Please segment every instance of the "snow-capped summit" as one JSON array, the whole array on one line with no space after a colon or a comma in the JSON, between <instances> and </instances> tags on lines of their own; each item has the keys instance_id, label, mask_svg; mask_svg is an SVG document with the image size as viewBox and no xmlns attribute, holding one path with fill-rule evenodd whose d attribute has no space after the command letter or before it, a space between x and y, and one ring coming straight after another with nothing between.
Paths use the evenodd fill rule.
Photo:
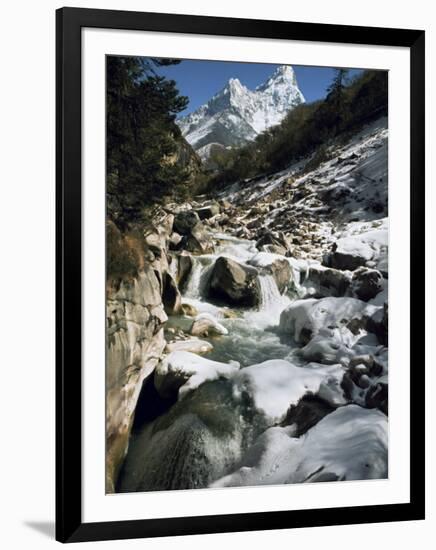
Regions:
<instances>
[{"instance_id":1,"label":"snow-capped summit","mask_svg":"<svg viewBox=\"0 0 436 550\"><path fill-rule=\"evenodd\" d=\"M224 146L239 146L253 139L268 128L281 122L287 112L297 105L305 101L303 95L299 89L294 71L291 66L283 66L277 68L268 79L254 90L250 90L236 78L230 78L225 87L211 98L208 102L189 115L180 119L178 123L185 138L199 152L207 150L207 145L212 143Z\"/></svg>"},{"instance_id":2,"label":"snow-capped summit","mask_svg":"<svg viewBox=\"0 0 436 550\"><path fill-rule=\"evenodd\" d=\"M274 72L272 76L264 83L260 85L256 88L257 91L265 89L279 83L285 82L294 86L298 87L295 73L292 67L287 65L282 65L277 68Z\"/></svg>"}]
</instances>

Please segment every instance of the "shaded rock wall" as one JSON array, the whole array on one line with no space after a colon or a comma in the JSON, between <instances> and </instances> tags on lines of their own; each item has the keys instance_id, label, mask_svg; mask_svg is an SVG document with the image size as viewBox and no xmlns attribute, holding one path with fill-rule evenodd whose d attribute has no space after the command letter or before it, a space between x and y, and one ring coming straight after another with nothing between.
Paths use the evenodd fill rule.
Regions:
<instances>
[{"instance_id":1,"label":"shaded rock wall","mask_svg":"<svg viewBox=\"0 0 436 550\"><path fill-rule=\"evenodd\" d=\"M154 370L159 361L165 346L163 326L167 319L164 307L165 279L169 276L167 272L168 268L167 247L172 228L173 216L160 213L152 228L147 228L145 235L146 250L144 263L135 278L124 279L118 284L109 286L107 293L107 346L106 369L106 492L113 492L120 468L126 453L136 406L143 382Z\"/></svg>"}]
</instances>

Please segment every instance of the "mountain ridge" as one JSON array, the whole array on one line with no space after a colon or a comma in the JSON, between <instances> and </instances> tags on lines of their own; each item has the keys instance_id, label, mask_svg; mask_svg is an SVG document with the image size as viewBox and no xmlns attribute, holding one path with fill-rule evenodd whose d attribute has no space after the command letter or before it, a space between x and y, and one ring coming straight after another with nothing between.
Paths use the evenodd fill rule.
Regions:
<instances>
[{"instance_id":1,"label":"mountain ridge","mask_svg":"<svg viewBox=\"0 0 436 550\"><path fill-rule=\"evenodd\" d=\"M252 90L243 85L238 78L230 78L226 85L207 102L193 112L177 121L184 137L202 157L201 149L210 150L206 146L214 143L227 147L240 146L254 139L258 135L270 127L280 123L290 110L301 103L306 102L298 85L294 70L291 66L282 65L278 67L266 81Z\"/></svg>"}]
</instances>

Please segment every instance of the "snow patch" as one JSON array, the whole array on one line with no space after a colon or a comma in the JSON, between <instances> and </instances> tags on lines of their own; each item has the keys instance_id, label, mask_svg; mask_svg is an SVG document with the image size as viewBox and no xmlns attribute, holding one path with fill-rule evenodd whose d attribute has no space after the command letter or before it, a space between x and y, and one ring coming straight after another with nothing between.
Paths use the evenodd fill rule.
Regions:
<instances>
[{"instance_id":1,"label":"snow patch","mask_svg":"<svg viewBox=\"0 0 436 550\"><path fill-rule=\"evenodd\" d=\"M248 450L240 462L241 467L234 472L214 482L211 487L287 484L310 482L349 480L382 479L388 476L388 418L381 412L374 409L368 410L353 404L339 408L325 417L305 434L298 439L292 437L292 427L275 427L267 429Z\"/></svg>"},{"instance_id":2,"label":"snow patch","mask_svg":"<svg viewBox=\"0 0 436 550\"><path fill-rule=\"evenodd\" d=\"M343 366L339 365L324 366L324 365L311 364L303 368L284 360L269 360L262 363L244 368L233 374L232 379L236 385L235 389L237 393L247 392L253 399L255 407L272 423L282 421L290 407L297 404L303 396L309 393L316 394L322 394L325 399L336 405L346 403L340 385L344 372Z\"/></svg>"}]
</instances>

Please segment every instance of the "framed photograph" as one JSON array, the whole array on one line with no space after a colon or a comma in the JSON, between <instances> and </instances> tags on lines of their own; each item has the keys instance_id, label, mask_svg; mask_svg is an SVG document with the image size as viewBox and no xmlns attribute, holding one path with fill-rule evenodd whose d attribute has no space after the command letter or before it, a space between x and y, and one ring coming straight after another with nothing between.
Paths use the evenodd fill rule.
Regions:
<instances>
[{"instance_id":1,"label":"framed photograph","mask_svg":"<svg viewBox=\"0 0 436 550\"><path fill-rule=\"evenodd\" d=\"M57 538L66 542L424 519L424 31L65 8L57 11Z\"/></svg>"}]
</instances>

